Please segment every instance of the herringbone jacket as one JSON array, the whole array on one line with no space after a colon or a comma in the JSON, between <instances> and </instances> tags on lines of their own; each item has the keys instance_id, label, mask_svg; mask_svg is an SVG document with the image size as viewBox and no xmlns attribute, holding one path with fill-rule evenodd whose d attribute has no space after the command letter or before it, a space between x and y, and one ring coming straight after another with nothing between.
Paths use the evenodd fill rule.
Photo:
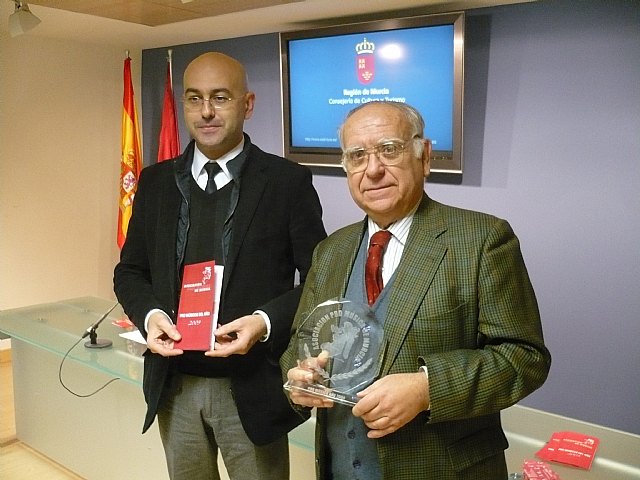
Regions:
<instances>
[{"instance_id":1,"label":"herringbone jacket","mask_svg":"<svg viewBox=\"0 0 640 480\"><path fill-rule=\"evenodd\" d=\"M500 411L514 404L542 385L550 368L551 357L544 343L537 302L522 256L518 239L507 222L489 215L443 205L428 198L425 194L415 215L391 292L384 332L386 347L380 375L416 372L422 364L428 367L431 415L422 414L396 432L376 441L385 480L504 480L507 475L503 452L508 445L500 424ZM293 328L319 303L344 294L355 257L367 225L366 221L338 230L316 248ZM324 436L325 413L320 409L317 420L316 447L318 479L330 479L328 451ZM297 350L293 340L281 361L284 373L295 365Z\"/></svg>"}]
</instances>

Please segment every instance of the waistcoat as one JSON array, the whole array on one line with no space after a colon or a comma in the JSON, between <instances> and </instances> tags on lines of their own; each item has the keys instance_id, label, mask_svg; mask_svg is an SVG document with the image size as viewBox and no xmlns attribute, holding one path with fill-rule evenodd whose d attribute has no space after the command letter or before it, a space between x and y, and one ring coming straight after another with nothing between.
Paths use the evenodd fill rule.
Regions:
<instances>
[{"instance_id":1,"label":"waistcoat","mask_svg":"<svg viewBox=\"0 0 640 480\"><path fill-rule=\"evenodd\" d=\"M362 420L353 416L351 412L351 407L336 403L327 413L327 435L330 451L332 480L382 480L382 475L379 463L376 440L370 439L366 436L368 429ZM345 298L352 301L367 305L366 289L364 279L364 270L367 252L367 235L364 236L350 276ZM376 317L384 324L389 301L389 295L395 279L395 272L381 292L375 303L371 307ZM365 389L367 385L363 385L359 390Z\"/></svg>"}]
</instances>

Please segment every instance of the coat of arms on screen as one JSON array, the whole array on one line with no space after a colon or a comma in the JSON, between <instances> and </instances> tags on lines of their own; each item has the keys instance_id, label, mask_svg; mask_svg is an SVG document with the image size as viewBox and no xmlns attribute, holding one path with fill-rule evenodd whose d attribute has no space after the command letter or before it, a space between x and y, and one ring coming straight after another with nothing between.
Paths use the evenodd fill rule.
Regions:
<instances>
[{"instance_id":1,"label":"coat of arms on screen","mask_svg":"<svg viewBox=\"0 0 640 480\"><path fill-rule=\"evenodd\" d=\"M375 72L375 58L374 56L375 44L365 39L360 43L356 44L355 48L356 52L356 71L359 82L363 84L368 84L373 80Z\"/></svg>"}]
</instances>

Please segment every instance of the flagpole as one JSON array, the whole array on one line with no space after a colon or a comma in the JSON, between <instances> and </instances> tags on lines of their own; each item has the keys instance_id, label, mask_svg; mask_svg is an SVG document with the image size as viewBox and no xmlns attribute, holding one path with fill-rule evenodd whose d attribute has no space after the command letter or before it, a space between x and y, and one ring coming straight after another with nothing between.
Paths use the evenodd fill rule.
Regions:
<instances>
[{"instance_id":1,"label":"flagpole","mask_svg":"<svg viewBox=\"0 0 640 480\"><path fill-rule=\"evenodd\" d=\"M172 64L172 49L168 49L168 54L169 72L171 88L171 89L173 93L173 83Z\"/></svg>"}]
</instances>

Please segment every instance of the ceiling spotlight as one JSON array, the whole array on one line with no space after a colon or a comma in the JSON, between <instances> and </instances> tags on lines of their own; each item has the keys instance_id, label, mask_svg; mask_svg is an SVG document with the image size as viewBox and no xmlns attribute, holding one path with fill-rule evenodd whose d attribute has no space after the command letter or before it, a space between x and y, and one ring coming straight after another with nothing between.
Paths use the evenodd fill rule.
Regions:
<instances>
[{"instance_id":1,"label":"ceiling spotlight","mask_svg":"<svg viewBox=\"0 0 640 480\"><path fill-rule=\"evenodd\" d=\"M14 0L15 6L15 12L9 16L9 29L11 38L24 33L36 27L41 21L41 20L30 11L26 2Z\"/></svg>"}]
</instances>

